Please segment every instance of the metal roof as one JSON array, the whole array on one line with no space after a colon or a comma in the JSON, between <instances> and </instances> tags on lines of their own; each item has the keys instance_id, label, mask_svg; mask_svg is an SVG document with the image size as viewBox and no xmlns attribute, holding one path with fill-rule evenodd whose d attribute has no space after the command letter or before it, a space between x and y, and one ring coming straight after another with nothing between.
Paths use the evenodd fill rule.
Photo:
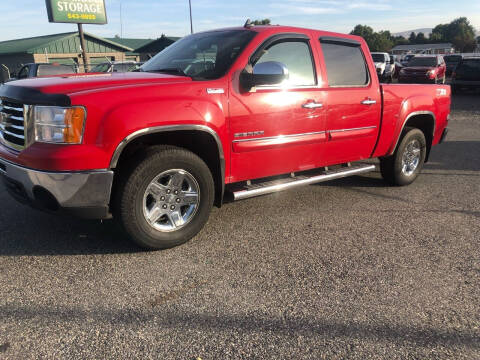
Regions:
<instances>
[{"instance_id":1,"label":"metal roof","mask_svg":"<svg viewBox=\"0 0 480 360\"><path fill-rule=\"evenodd\" d=\"M57 47L59 42L67 42L70 48L72 43L76 43L75 38L79 39L78 32L69 32L67 33L53 34L49 35L27 38L4 41L0 42L0 54L5 54L28 53L32 54L37 53L43 53L47 47L51 53L60 53L65 51L52 51L50 47ZM117 51L133 51L133 48L121 44L104 38L99 37L89 33L85 33L85 37L87 41L90 40L91 44L87 44L87 48L91 46L102 44L105 47L113 48ZM66 51L68 52L75 52L79 50L75 49L72 51Z\"/></svg>"},{"instance_id":2,"label":"metal roof","mask_svg":"<svg viewBox=\"0 0 480 360\"><path fill-rule=\"evenodd\" d=\"M108 40L128 47L134 49L134 50L143 46L153 41L154 41L154 39L150 39L132 38L118 38L114 37L116 38L105 38Z\"/></svg>"},{"instance_id":3,"label":"metal roof","mask_svg":"<svg viewBox=\"0 0 480 360\"><path fill-rule=\"evenodd\" d=\"M454 46L450 43L433 43L431 44L419 44L399 45L395 46L392 50L419 50L438 49L450 49Z\"/></svg>"}]
</instances>

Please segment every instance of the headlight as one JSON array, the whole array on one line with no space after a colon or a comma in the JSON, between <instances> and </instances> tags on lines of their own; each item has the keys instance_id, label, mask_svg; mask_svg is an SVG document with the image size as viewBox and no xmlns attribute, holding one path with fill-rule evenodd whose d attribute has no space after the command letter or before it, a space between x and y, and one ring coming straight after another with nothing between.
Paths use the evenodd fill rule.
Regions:
<instances>
[{"instance_id":1,"label":"headlight","mask_svg":"<svg viewBox=\"0 0 480 360\"><path fill-rule=\"evenodd\" d=\"M405 70L404 69L400 69L399 74L405 74Z\"/></svg>"},{"instance_id":2,"label":"headlight","mask_svg":"<svg viewBox=\"0 0 480 360\"><path fill-rule=\"evenodd\" d=\"M33 111L33 115L35 130L35 138L36 142L70 144L80 144L82 141L86 112L84 108L75 106L70 108L47 106L34 106Z\"/></svg>"}]
</instances>

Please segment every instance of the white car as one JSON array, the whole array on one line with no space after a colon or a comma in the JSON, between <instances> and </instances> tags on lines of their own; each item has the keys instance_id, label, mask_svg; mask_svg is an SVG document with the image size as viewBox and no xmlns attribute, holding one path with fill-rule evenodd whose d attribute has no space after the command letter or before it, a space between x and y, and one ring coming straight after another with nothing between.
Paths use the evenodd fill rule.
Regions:
<instances>
[{"instance_id":1,"label":"white car","mask_svg":"<svg viewBox=\"0 0 480 360\"><path fill-rule=\"evenodd\" d=\"M392 82L395 69L395 64L390 62L390 56L388 53L380 52L371 52L372 56L376 69L379 80L383 82Z\"/></svg>"}]
</instances>

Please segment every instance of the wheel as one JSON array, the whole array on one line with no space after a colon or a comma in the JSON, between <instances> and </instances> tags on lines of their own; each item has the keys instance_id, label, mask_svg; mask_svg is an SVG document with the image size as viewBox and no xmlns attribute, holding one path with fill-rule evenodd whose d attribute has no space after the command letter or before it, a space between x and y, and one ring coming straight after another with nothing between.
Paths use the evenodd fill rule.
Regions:
<instances>
[{"instance_id":1,"label":"wheel","mask_svg":"<svg viewBox=\"0 0 480 360\"><path fill-rule=\"evenodd\" d=\"M139 162L135 164L124 175L117 190L114 206L114 216L118 218L126 231L137 244L148 249L164 249L179 245L188 241L200 231L207 221L214 201L214 183L210 170L203 160L196 155L184 149L168 146L155 146L147 149Z\"/></svg>"},{"instance_id":2,"label":"wheel","mask_svg":"<svg viewBox=\"0 0 480 360\"><path fill-rule=\"evenodd\" d=\"M386 181L393 185L402 186L410 184L416 179L422 168L426 157L426 142L424 134L421 130L414 128L406 127L402 133L401 139L393 155L380 160L380 168L382 176Z\"/></svg>"}]
</instances>

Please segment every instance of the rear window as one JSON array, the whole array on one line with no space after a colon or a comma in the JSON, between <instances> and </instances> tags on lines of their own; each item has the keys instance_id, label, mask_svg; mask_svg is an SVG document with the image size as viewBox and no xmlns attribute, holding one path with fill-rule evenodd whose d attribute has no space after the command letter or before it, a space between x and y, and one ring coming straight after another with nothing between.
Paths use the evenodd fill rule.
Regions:
<instances>
[{"instance_id":1,"label":"rear window","mask_svg":"<svg viewBox=\"0 0 480 360\"><path fill-rule=\"evenodd\" d=\"M415 66L434 67L437 65L437 58L433 57L414 57L409 61L408 66L410 67Z\"/></svg>"},{"instance_id":2,"label":"rear window","mask_svg":"<svg viewBox=\"0 0 480 360\"><path fill-rule=\"evenodd\" d=\"M360 47L355 45L338 42L327 42L321 41L321 44L325 61L328 78L329 86L346 86L355 87L368 85L369 77L364 56Z\"/></svg>"},{"instance_id":3,"label":"rear window","mask_svg":"<svg viewBox=\"0 0 480 360\"><path fill-rule=\"evenodd\" d=\"M54 75L71 74L75 73L73 66L63 65L48 65L44 64L46 65L39 65L38 68L37 72L37 76L50 76Z\"/></svg>"},{"instance_id":4,"label":"rear window","mask_svg":"<svg viewBox=\"0 0 480 360\"><path fill-rule=\"evenodd\" d=\"M457 69L467 70L476 71L476 72L480 72L480 59L464 59L460 64Z\"/></svg>"},{"instance_id":5,"label":"rear window","mask_svg":"<svg viewBox=\"0 0 480 360\"><path fill-rule=\"evenodd\" d=\"M383 54L372 54L373 61L376 62L384 62L385 60L385 58Z\"/></svg>"}]
</instances>

